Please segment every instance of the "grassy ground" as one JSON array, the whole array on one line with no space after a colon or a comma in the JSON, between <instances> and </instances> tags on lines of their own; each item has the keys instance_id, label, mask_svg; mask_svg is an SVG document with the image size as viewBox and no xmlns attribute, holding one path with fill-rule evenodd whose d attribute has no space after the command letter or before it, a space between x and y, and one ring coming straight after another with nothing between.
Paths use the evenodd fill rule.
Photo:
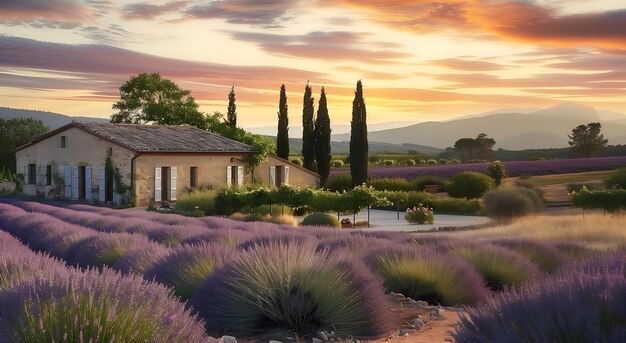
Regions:
<instances>
[{"instance_id":1,"label":"grassy ground","mask_svg":"<svg viewBox=\"0 0 626 343\"><path fill-rule=\"evenodd\" d=\"M534 176L527 178L506 178L503 182L508 185L514 185L518 180L534 186L542 190L545 199L549 202L568 202L570 199L567 188L568 184L587 184L599 188L605 187L604 186L603 180L615 172L613 171L601 171L597 172L576 173L568 174L560 174L540 176Z\"/></svg>"},{"instance_id":2,"label":"grassy ground","mask_svg":"<svg viewBox=\"0 0 626 343\"><path fill-rule=\"evenodd\" d=\"M576 173L568 174L560 174L540 176L534 176L527 178L523 178L522 180L536 187L540 187L554 185L565 185L573 183L584 183L601 181L614 173L616 171L601 171L597 172ZM507 178L504 183L513 183L521 178Z\"/></svg>"},{"instance_id":3,"label":"grassy ground","mask_svg":"<svg viewBox=\"0 0 626 343\"><path fill-rule=\"evenodd\" d=\"M511 223L478 230L456 232L452 235L471 238L521 238L534 239L542 241L554 241L582 243L587 246L598 249L611 249L626 246L626 232L625 228L626 214L614 215L594 212L584 214L556 215L544 215L530 216L518 219Z\"/></svg>"}]
</instances>

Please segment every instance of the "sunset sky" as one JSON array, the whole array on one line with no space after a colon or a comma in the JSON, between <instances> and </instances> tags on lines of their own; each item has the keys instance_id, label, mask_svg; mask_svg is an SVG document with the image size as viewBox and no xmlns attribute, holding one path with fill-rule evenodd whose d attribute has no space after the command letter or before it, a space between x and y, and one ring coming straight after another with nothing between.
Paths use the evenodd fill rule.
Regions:
<instances>
[{"instance_id":1,"label":"sunset sky","mask_svg":"<svg viewBox=\"0 0 626 343\"><path fill-rule=\"evenodd\" d=\"M71 115L109 117L112 113L111 105L119 98L119 86L131 76L143 72L156 72L190 90L204 112L226 111L228 91L233 84L237 92L238 122L243 127L275 125L280 85L286 83L291 126L301 124L303 90L308 79L313 86L316 106L322 84L326 87L331 119L335 124L349 124L355 81L363 79L369 122L445 120L457 116L507 107L543 107L569 101L626 113L626 0L541 0L531 1L465 0L232 0L213 1L29 0L0 0L0 106L51 111Z\"/></svg>"}]
</instances>

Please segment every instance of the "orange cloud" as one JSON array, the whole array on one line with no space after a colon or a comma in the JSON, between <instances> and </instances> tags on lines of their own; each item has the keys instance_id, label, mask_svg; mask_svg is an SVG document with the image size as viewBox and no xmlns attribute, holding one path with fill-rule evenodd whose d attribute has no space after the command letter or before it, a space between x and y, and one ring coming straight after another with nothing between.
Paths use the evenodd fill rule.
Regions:
<instances>
[{"instance_id":1,"label":"orange cloud","mask_svg":"<svg viewBox=\"0 0 626 343\"><path fill-rule=\"evenodd\" d=\"M92 11L87 7L77 3L76 1L64 0L4 0L0 2L0 20L19 21L35 21L43 19L63 21L61 20L81 21L92 15Z\"/></svg>"},{"instance_id":2,"label":"orange cloud","mask_svg":"<svg viewBox=\"0 0 626 343\"><path fill-rule=\"evenodd\" d=\"M487 32L504 39L534 44L543 44L566 47L579 46L583 45L622 50L626 50L626 10L561 15L557 9L529 1L477 0L434 0L430 1L412 0L338 0L341 4L369 12L373 19L389 26L418 32L447 31L461 32L465 35L472 31L476 34Z\"/></svg>"}]
</instances>

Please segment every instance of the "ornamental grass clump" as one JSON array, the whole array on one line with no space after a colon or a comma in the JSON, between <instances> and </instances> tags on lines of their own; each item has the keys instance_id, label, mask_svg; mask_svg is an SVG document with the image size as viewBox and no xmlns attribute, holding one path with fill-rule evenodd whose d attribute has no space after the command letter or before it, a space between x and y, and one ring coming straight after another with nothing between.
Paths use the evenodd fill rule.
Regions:
<instances>
[{"instance_id":1,"label":"ornamental grass clump","mask_svg":"<svg viewBox=\"0 0 626 343\"><path fill-rule=\"evenodd\" d=\"M400 293L413 299L426 301L431 304L435 304L447 306L472 305L478 304L485 300L488 293L481 275L467 262L461 258L448 254L443 254L427 248L400 248L395 247L382 250L374 250L367 258L368 263L384 280L384 285L387 291Z\"/></svg>"},{"instance_id":2,"label":"ornamental grass clump","mask_svg":"<svg viewBox=\"0 0 626 343\"><path fill-rule=\"evenodd\" d=\"M423 204L419 204L411 208L407 208L405 215L405 219L409 222L413 224L434 224L434 213L432 209L427 206L421 205Z\"/></svg>"},{"instance_id":3,"label":"ornamental grass clump","mask_svg":"<svg viewBox=\"0 0 626 343\"><path fill-rule=\"evenodd\" d=\"M330 214L321 212L316 212L318 213L313 213L306 216L303 220L301 226L323 226L337 228L341 228L341 224L335 215Z\"/></svg>"},{"instance_id":4,"label":"ornamental grass clump","mask_svg":"<svg viewBox=\"0 0 626 343\"><path fill-rule=\"evenodd\" d=\"M124 277L110 270L106 269L101 273L94 269L85 272L69 271L66 275L53 278L37 278L24 281L0 292L0 341L13 342L149 342L206 342L208 338L203 329L203 324L186 309L184 304L172 296L169 289L160 285L146 281L137 276Z\"/></svg>"},{"instance_id":5,"label":"ornamental grass clump","mask_svg":"<svg viewBox=\"0 0 626 343\"><path fill-rule=\"evenodd\" d=\"M454 335L457 342L461 343L504 342L552 342L556 343L613 342L626 342L626 277L624 267L626 260L622 251L621 257L611 256L593 259L586 265L576 265L567 270L541 282L528 284L517 290L510 290L497 295L485 306L469 310L468 315L462 317L460 326Z\"/></svg>"},{"instance_id":6,"label":"ornamental grass clump","mask_svg":"<svg viewBox=\"0 0 626 343\"><path fill-rule=\"evenodd\" d=\"M348 258L323 252L316 252L315 245L291 243L260 246L242 252L233 260L204 281L193 296L191 304L207 322L207 328L212 331L242 336L254 336L258 339L272 338L277 339L296 336L301 338L312 337L321 330L335 331L338 337L378 337L389 333L392 329L390 308L382 286L382 281L364 265Z\"/></svg>"},{"instance_id":7,"label":"ornamental grass clump","mask_svg":"<svg viewBox=\"0 0 626 343\"><path fill-rule=\"evenodd\" d=\"M185 245L176 249L165 256L146 271L144 275L146 279L151 280L153 279L174 289L174 293L184 301L190 299L197 286L217 268L221 266L224 262L231 258L234 250L223 246L201 243L197 245Z\"/></svg>"},{"instance_id":8,"label":"ornamental grass clump","mask_svg":"<svg viewBox=\"0 0 626 343\"><path fill-rule=\"evenodd\" d=\"M450 252L466 259L483 277L487 284L487 287L494 291L501 291L508 287L520 287L523 283L535 280L541 273L538 267L526 257L518 253L499 247L483 243L477 244L458 242L449 246Z\"/></svg>"},{"instance_id":9,"label":"ornamental grass clump","mask_svg":"<svg viewBox=\"0 0 626 343\"><path fill-rule=\"evenodd\" d=\"M547 243L544 243L531 240L519 239L503 239L501 240L494 241L495 244L510 249L523 255L530 259L534 263L545 273L553 273L567 262L564 255L557 250L554 246Z\"/></svg>"}]
</instances>

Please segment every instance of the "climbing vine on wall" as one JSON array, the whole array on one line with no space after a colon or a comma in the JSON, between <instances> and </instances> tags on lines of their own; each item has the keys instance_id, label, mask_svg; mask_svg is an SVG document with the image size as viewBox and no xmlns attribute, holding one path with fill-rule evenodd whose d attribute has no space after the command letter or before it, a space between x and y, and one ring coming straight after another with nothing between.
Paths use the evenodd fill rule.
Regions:
<instances>
[{"instance_id":1,"label":"climbing vine on wall","mask_svg":"<svg viewBox=\"0 0 626 343\"><path fill-rule=\"evenodd\" d=\"M111 158L107 157L105 161L105 174L109 182L114 181L114 188L115 192L122 195L127 193L131 191L131 187L123 183L121 174L120 174L118 169L113 167L113 162Z\"/></svg>"}]
</instances>

